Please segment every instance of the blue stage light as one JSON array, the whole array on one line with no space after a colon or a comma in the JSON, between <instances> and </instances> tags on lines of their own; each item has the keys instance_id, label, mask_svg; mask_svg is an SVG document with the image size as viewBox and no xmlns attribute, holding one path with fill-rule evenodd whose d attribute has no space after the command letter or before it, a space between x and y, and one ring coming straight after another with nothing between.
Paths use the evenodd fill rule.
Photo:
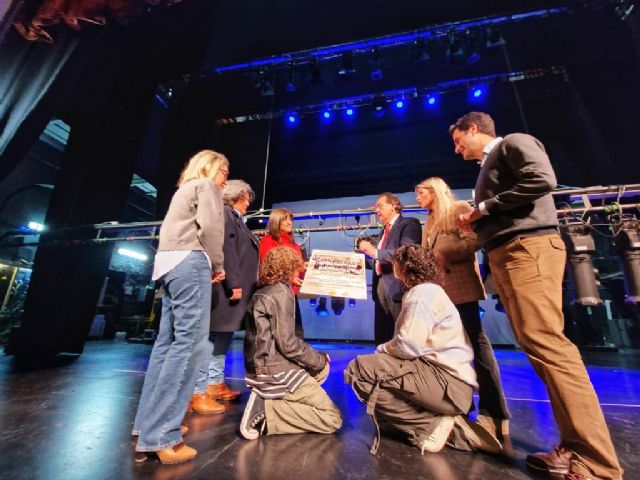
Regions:
<instances>
[{"instance_id":1,"label":"blue stage light","mask_svg":"<svg viewBox=\"0 0 640 480\"><path fill-rule=\"evenodd\" d=\"M298 118L295 114L291 113L287 115L287 121L292 124L293 124L297 123L298 119Z\"/></svg>"},{"instance_id":2,"label":"blue stage light","mask_svg":"<svg viewBox=\"0 0 640 480\"><path fill-rule=\"evenodd\" d=\"M398 109L402 109L404 106L404 102L402 100L398 100L395 104L396 108Z\"/></svg>"},{"instance_id":3,"label":"blue stage light","mask_svg":"<svg viewBox=\"0 0 640 480\"><path fill-rule=\"evenodd\" d=\"M474 87L472 91L472 94L474 98L478 98L482 96L484 94L484 90L480 87Z\"/></svg>"},{"instance_id":4,"label":"blue stage light","mask_svg":"<svg viewBox=\"0 0 640 480\"><path fill-rule=\"evenodd\" d=\"M434 106L437 102L437 97L434 95L429 95L427 98L426 103L430 106Z\"/></svg>"},{"instance_id":5,"label":"blue stage light","mask_svg":"<svg viewBox=\"0 0 640 480\"><path fill-rule=\"evenodd\" d=\"M354 110L352 108L348 108L345 113L347 114L345 115L352 116L354 114Z\"/></svg>"},{"instance_id":6,"label":"blue stage light","mask_svg":"<svg viewBox=\"0 0 640 480\"><path fill-rule=\"evenodd\" d=\"M331 117L331 113L328 111L324 111L322 115L324 119L330 119Z\"/></svg>"}]
</instances>

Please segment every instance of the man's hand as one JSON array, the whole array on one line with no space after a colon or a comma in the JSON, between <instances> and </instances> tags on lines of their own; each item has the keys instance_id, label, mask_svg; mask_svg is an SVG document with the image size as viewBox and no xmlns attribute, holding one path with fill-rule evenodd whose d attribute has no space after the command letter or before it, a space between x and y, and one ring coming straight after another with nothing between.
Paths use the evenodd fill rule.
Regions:
<instances>
[{"instance_id":1,"label":"man's hand","mask_svg":"<svg viewBox=\"0 0 640 480\"><path fill-rule=\"evenodd\" d=\"M367 240L361 240L358 245L358 250L359 250L367 255L371 257L375 257L376 251L375 247Z\"/></svg>"},{"instance_id":2,"label":"man's hand","mask_svg":"<svg viewBox=\"0 0 640 480\"><path fill-rule=\"evenodd\" d=\"M240 300L242 297L242 288L233 288L232 290L232 294L230 298L231 301Z\"/></svg>"},{"instance_id":3,"label":"man's hand","mask_svg":"<svg viewBox=\"0 0 640 480\"><path fill-rule=\"evenodd\" d=\"M299 276L298 278L297 276L292 279L292 284L298 286L302 286L303 282L303 281Z\"/></svg>"},{"instance_id":4,"label":"man's hand","mask_svg":"<svg viewBox=\"0 0 640 480\"><path fill-rule=\"evenodd\" d=\"M212 274L212 284L218 283L224 280L225 278L225 272L223 269L222 271L214 272Z\"/></svg>"},{"instance_id":5,"label":"man's hand","mask_svg":"<svg viewBox=\"0 0 640 480\"><path fill-rule=\"evenodd\" d=\"M460 215L457 222L459 227L464 230L472 231L471 223L475 222L483 216L480 210L475 209L469 212Z\"/></svg>"}]
</instances>

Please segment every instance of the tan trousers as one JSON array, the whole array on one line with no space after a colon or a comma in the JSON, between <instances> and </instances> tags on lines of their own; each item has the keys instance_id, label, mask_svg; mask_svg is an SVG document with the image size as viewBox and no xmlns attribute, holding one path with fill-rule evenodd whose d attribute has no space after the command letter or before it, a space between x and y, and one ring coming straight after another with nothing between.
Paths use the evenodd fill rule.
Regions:
<instances>
[{"instance_id":1,"label":"tan trousers","mask_svg":"<svg viewBox=\"0 0 640 480\"><path fill-rule=\"evenodd\" d=\"M294 393L288 392L283 399L265 399L265 410L268 435L281 434L314 432L321 433L333 433L342 426L342 417L339 410L318 382L320 378L307 377Z\"/></svg>"},{"instance_id":2,"label":"tan trousers","mask_svg":"<svg viewBox=\"0 0 640 480\"><path fill-rule=\"evenodd\" d=\"M517 238L489 252L489 263L501 299L519 344L527 355L533 367L546 386L561 438L561 446L574 453L571 470L575 472L604 479L622 479L622 473L598 399L577 348L563 333L564 321L562 310L562 282L565 266L566 255L564 243L557 234L541 236Z\"/></svg>"}]
</instances>

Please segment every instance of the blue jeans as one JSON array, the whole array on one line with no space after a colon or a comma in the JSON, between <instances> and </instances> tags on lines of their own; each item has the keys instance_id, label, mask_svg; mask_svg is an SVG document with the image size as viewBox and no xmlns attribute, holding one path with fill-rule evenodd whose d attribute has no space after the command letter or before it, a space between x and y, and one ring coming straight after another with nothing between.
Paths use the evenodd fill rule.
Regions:
<instances>
[{"instance_id":1,"label":"blue jeans","mask_svg":"<svg viewBox=\"0 0 640 480\"><path fill-rule=\"evenodd\" d=\"M181 424L195 385L199 365L211 354L210 345L207 340L211 299L211 270L206 257L202 251L192 251L184 260L162 278L165 291L160 329L151 354L132 433L139 436L136 450L141 452L162 450L182 442Z\"/></svg>"},{"instance_id":2,"label":"blue jeans","mask_svg":"<svg viewBox=\"0 0 640 480\"><path fill-rule=\"evenodd\" d=\"M200 394L207 391L207 384L211 385L223 383L225 378L225 368L226 354L229 348L233 336L233 332L211 332L209 336L210 343L213 353L211 357L205 358L200 366L196 382L196 386L194 390L194 394Z\"/></svg>"}]
</instances>

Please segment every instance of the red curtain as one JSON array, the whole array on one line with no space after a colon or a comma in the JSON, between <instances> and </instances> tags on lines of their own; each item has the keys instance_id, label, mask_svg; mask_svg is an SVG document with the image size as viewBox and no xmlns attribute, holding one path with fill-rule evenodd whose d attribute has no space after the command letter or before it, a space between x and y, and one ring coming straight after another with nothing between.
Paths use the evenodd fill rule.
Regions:
<instances>
[{"instance_id":1,"label":"red curtain","mask_svg":"<svg viewBox=\"0 0 640 480\"><path fill-rule=\"evenodd\" d=\"M35 13L28 18L24 18L14 23L15 27L27 40L36 41L53 42L53 38L46 27L62 23L73 29L78 30L83 22L94 24L103 25L111 18L120 20L137 16L143 14L148 6L158 6L162 0L44 0ZM170 6L183 0L170 0L163 3Z\"/></svg>"}]
</instances>

